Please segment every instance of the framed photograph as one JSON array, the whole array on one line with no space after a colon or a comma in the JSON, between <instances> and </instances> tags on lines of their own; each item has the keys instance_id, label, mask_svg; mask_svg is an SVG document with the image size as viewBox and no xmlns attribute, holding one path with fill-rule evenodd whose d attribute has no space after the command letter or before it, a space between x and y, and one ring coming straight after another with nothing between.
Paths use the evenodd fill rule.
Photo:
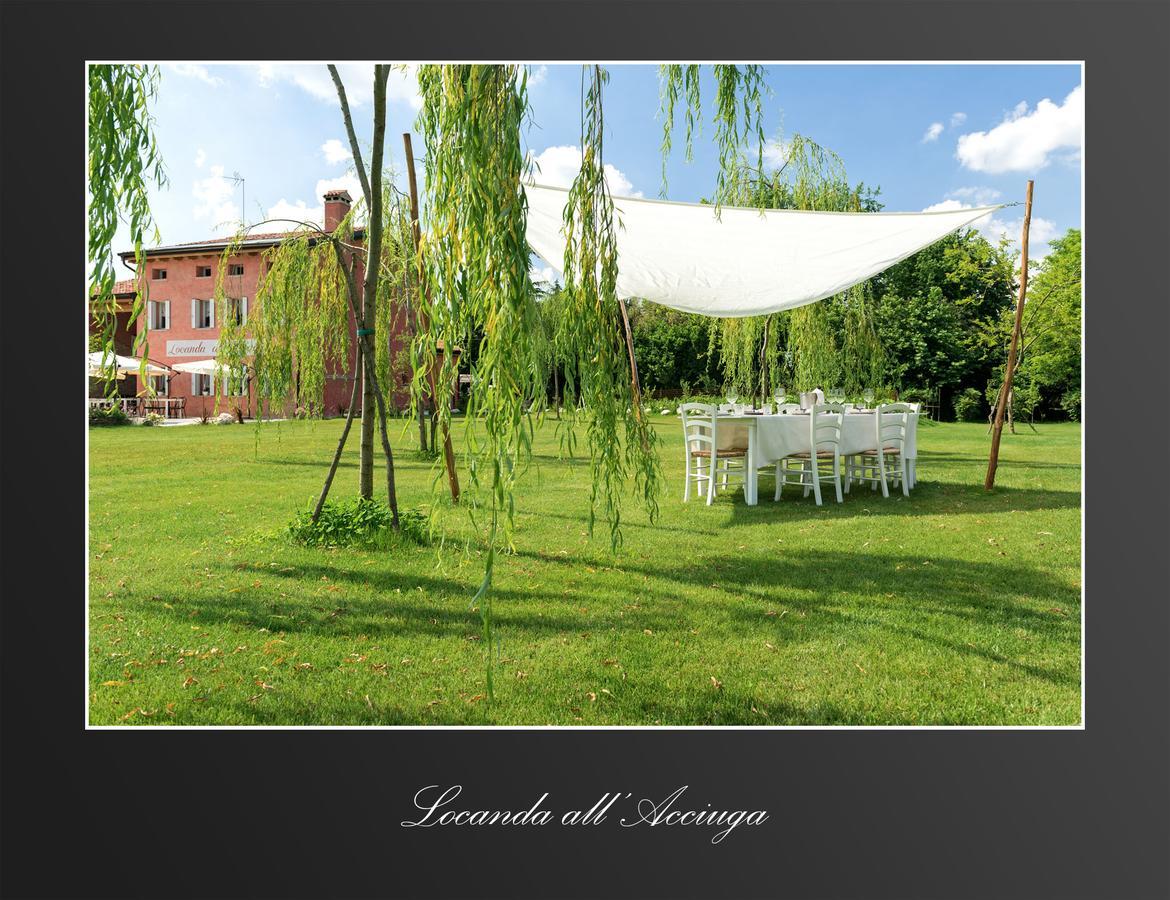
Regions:
<instances>
[{"instance_id":1,"label":"framed photograph","mask_svg":"<svg viewBox=\"0 0 1170 900\"><path fill-rule=\"evenodd\" d=\"M1166 244L1167 10L1149 3L764 4L165 4L55 4L7 3L3 9L6 365L4 716L4 892L9 896L960 897L1165 896L1170 832L1165 577L1167 489L1155 462L1168 430L1155 409L1166 381L1157 249ZM49 270L86 296L49 342L40 308ZM74 865L31 866L50 840ZM85 376L65 362L85 341Z\"/></svg>"}]
</instances>

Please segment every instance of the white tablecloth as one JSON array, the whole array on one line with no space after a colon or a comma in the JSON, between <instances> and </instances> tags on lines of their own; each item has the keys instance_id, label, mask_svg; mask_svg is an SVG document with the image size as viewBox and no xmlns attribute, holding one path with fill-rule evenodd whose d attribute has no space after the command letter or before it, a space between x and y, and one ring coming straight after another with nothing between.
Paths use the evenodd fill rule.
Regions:
<instances>
[{"instance_id":1,"label":"white tablecloth","mask_svg":"<svg viewBox=\"0 0 1170 900\"><path fill-rule=\"evenodd\" d=\"M718 442L720 449L748 446L750 422L755 424L755 466L762 468L786 456L810 450L810 424L808 415L793 414L753 416L720 416L718 426ZM847 413L844 418L840 453L843 457L874 448L877 443L875 413ZM916 432L919 415L911 413L908 417L904 453L907 460L916 459ZM884 417L889 422L897 419L898 414L889 414Z\"/></svg>"}]
</instances>

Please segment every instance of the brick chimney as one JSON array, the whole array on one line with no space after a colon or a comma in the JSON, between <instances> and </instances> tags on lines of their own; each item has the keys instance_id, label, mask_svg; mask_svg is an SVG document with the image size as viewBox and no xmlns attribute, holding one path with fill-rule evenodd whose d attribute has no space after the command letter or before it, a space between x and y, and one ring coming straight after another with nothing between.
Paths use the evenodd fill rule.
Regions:
<instances>
[{"instance_id":1,"label":"brick chimney","mask_svg":"<svg viewBox=\"0 0 1170 900\"><path fill-rule=\"evenodd\" d=\"M344 217L349 213L352 201L350 194L345 189L336 189L325 192L324 197L324 231L333 232Z\"/></svg>"}]
</instances>

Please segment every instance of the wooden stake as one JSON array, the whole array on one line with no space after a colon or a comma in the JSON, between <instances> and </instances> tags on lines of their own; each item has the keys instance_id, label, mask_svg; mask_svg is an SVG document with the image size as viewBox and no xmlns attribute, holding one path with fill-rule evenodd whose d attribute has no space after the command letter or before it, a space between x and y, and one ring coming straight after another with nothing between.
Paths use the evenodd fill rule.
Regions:
<instances>
[{"instance_id":1,"label":"wooden stake","mask_svg":"<svg viewBox=\"0 0 1170 900\"><path fill-rule=\"evenodd\" d=\"M420 252L421 238L421 231L415 169L412 148L411 136L408 131L403 136L410 193L412 228L415 250L418 255L419 275L424 294L424 305L419 311L420 328L424 331L429 330L429 317L428 312L431 300L431 294ZM445 464L453 503L457 504L459 500L460 490L453 451L448 427L444 424L442 430L443 436ZM428 366L427 379L435 415L438 415L437 404L440 396L436 388L436 378L433 366Z\"/></svg>"},{"instance_id":2,"label":"wooden stake","mask_svg":"<svg viewBox=\"0 0 1170 900\"><path fill-rule=\"evenodd\" d=\"M994 485L1006 405L1011 394L1028 279L1028 244L1034 182L1030 179L1027 183L1025 207L1021 241L1020 285L1004 380L998 400L993 428L989 462L984 485L985 490L991 490Z\"/></svg>"},{"instance_id":3,"label":"wooden stake","mask_svg":"<svg viewBox=\"0 0 1170 900\"><path fill-rule=\"evenodd\" d=\"M640 381L637 367L632 339L632 333L625 301L619 296L618 300L623 322L623 334L627 348L630 365L632 390L635 416L639 423L643 425L643 412L641 400ZM648 452L648 448L644 433L643 432L642 446L643 452Z\"/></svg>"}]
</instances>

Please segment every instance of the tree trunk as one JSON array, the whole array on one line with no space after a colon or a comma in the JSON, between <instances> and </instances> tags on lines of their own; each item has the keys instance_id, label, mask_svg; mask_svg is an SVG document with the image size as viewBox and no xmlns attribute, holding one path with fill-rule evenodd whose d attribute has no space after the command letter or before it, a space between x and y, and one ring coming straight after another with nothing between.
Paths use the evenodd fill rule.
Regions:
<instances>
[{"instance_id":1,"label":"tree trunk","mask_svg":"<svg viewBox=\"0 0 1170 900\"><path fill-rule=\"evenodd\" d=\"M314 524L318 522L322 510L327 498L345 446L350 432L357 404L359 388L362 383L361 374L361 361L362 353L360 344L355 348L356 352L353 387L351 394L345 422L341 436L318 500L311 517Z\"/></svg>"}]
</instances>

